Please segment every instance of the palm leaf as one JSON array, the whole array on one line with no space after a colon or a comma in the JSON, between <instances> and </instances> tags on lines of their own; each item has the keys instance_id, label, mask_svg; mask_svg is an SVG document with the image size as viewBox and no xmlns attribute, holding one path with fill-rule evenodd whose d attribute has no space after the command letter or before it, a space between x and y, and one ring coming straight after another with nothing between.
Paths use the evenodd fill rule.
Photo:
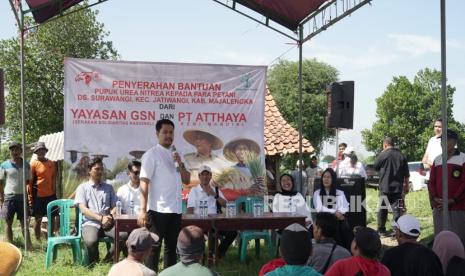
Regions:
<instances>
[{"instance_id":1,"label":"palm leaf","mask_svg":"<svg viewBox=\"0 0 465 276\"><path fill-rule=\"evenodd\" d=\"M254 153L248 153L246 157L246 159L245 163L249 170L250 170L252 177L252 179L256 179L259 177L264 177L265 175L265 171L264 167L262 163L261 157Z\"/></svg>"}]
</instances>

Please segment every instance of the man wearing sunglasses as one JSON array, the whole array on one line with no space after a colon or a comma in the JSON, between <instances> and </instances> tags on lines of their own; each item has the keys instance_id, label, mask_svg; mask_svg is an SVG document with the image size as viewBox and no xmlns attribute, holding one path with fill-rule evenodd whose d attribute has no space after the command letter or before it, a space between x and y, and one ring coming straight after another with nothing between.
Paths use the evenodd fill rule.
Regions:
<instances>
[{"instance_id":1,"label":"man wearing sunglasses","mask_svg":"<svg viewBox=\"0 0 465 276\"><path fill-rule=\"evenodd\" d=\"M131 202L133 202L132 206L133 206L134 210L133 214L138 216L140 211L140 194L141 196L139 185L140 187L140 181L139 177L141 166L141 161L134 160L129 162L128 167L128 174L130 181L126 184L120 187L117 192L118 199L122 202L122 210L123 214L130 214Z\"/></svg>"}]
</instances>

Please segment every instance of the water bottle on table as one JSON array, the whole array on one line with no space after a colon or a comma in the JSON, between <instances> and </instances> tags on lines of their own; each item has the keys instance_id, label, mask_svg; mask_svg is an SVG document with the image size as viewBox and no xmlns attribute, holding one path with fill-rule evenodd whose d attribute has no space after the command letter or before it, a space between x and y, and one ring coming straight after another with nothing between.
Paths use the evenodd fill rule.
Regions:
<instances>
[{"instance_id":1,"label":"water bottle on table","mask_svg":"<svg viewBox=\"0 0 465 276\"><path fill-rule=\"evenodd\" d=\"M262 206L261 201L254 201L253 206L253 217L254 215L256 217L261 216L262 212Z\"/></svg>"},{"instance_id":2,"label":"water bottle on table","mask_svg":"<svg viewBox=\"0 0 465 276\"><path fill-rule=\"evenodd\" d=\"M132 200L131 199L129 209L129 213L130 215L134 215L135 214L134 209L134 201Z\"/></svg>"},{"instance_id":3,"label":"water bottle on table","mask_svg":"<svg viewBox=\"0 0 465 276\"><path fill-rule=\"evenodd\" d=\"M203 204L203 200L199 200L198 203L198 208L200 217L201 216L203 216L203 211L204 213L203 208L204 208Z\"/></svg>"},{"instance_id":4,"label":"water bottle on table","mask_svg":"<svg viewBox=\"0 0 465 276\"><path fill-rule=\"evenodd\" d=\"M264 198L263 207L263 213L267 213L270 212L269 205L270 198L269 196L265 196Z\"/></svg>"},{"instance_id":5,"label":"water bottle on table","mask_svg":"<svg viewBox=\"0 0 465 276\"><path fill-rule=\"evenodd\" d=\"M226 203L226 216L229 217L234 217L236 214L236 205L234 201L230 201Z\"/></svg>"},{"instance_id":6,"label":"water bottle on table","mask_svg":"<svg viewBox=\"0 0 465 276\"><path fill-rule=\"evenodd\" d=\"M300 202L299 198L294 198L293 200L292 207L292 211L290 211L294 213L297 212L297 206L300 206L301 202Z\"/></svg>"},{"instance_id":7,"label":"water bottle on table","mask_svg":"<svg viewBox=\"0 0 465 276\"><path fill-rule=\"evenodd\" d=\"M208 215L208 202L206 199L204 202L204 207L203 211L204 209L203 217L207 217Z\"/></svg>"},{"instance_id":8,"label":"water bottle on table","mask_svg":"<svg viewBox=\"0 0 465 276\"><path fill-rule=\"evenodd\" d=\"M261 201L257 201L257 212L258 216L262 216L264 212L264 202L260 200Z\"/></svg>"},{"instance_id":9,"label":"water bottle on table","mask_svg":"<svg viewBox=\"0 0 465 276\"><path fill-rule=\"evenodd\" d=\"M122 213L122 204L120 200L119 199L116 203L116 215L121 215Z\"/></svg>"},{"instance_id":10,"label":"water bottle on table","mask_svg":"<svg viewBox=\"0 0 465 276\"><path fill-rule=\"evenodd\" d=\"M201 217L205 217L208 216L208 202L203 200L200 200L199 203L199 212Z\"/></svg>"}]
</instances>

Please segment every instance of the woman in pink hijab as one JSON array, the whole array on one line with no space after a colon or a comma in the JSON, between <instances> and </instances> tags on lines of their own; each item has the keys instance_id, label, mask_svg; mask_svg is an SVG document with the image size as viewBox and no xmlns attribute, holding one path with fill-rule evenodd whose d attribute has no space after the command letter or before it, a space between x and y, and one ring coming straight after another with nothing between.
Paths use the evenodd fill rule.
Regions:
<instances>
[{"instance_id":1,"label":"woman in pink hijab","mask_svg":"<svg viewBox=\"0 0 465 276\"><path fill-rule=\"evenodd\" d=\"M464 247L461 240L454 232L448 231L442 231L434 238L433 250L439 258L442 264L443 272L446 273L448 265L450 260L455 256L465 259L465 252Z\"/></svg>"}]
</instances>

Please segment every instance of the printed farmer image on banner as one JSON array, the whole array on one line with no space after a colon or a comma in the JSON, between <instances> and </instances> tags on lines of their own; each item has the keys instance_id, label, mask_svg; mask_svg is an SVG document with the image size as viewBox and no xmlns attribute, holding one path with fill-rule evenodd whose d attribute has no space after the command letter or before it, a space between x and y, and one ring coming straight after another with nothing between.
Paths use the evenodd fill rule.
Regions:
<instances>
[{"instance_id":1,"label":"printed farmer image on banner","mask_svg":"<svg viewBox=\"0 0 465 276\"><path fill-rule=\"evenodd\" d=\"M70 195L80 183L88 178L88 163L94 156L103 158L107 182L113 185L115 189L128 182L127 165L130 160L140 159L145 152L158 143L155 128L156 122L161 119L170 119L175 125L173 145L187 168L191 173L190 183L183 186L183 195L186 196L191 188L199 184L198 174L199 169L203 164L209 166L213 173L212 184L219 187L228 200L233 200L242 195L253 195L262 196L266 193L264 161L264 107L266 83L266 66L258 66L202 64L135 62L98 60L67 58L65 62L65 149L66 153L65 194Z\"/></svg>"}]
</instances>

